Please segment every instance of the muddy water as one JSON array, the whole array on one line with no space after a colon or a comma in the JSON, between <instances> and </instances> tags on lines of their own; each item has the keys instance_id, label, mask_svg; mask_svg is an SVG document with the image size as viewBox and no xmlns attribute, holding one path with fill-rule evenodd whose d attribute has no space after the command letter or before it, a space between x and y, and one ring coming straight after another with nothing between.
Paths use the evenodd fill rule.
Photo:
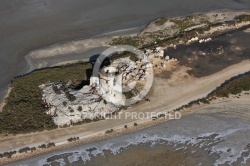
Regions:
<instances>
[{"instance_id":1,"label":"muddy water","mask_svg":"<svg viewBox=\"0 0 250 166\"><path fill-rule=\"evenodd\" d=\"M181 45L176 49L171 49L167 50L165 54L171 57L176 58L180 61L180 65L184 65L193 69L189 71L189 74L193 75L196 77L201 77L210 75L219 71L231 65L236 64L244 60L250 59L250 34L243 31L234 31L236 32L225 34L227 35L221 35L217 37L213 38L213 42L201 43L197 42L193 44L189 45Z\"/></svg>"},{"instance_id":2,"label":"muddy water","mask_svg":"<svg viewBox=\"0 0 250 166\"><path fill-rule=\"evenodd\" d=\"M76 0L72 1L64 0L1 0L0 5L0 93L0 98L2 97L8 83L13 77L25 72L28 68L24 57L28 52L54 43L81 38L87 38L112 31L134 27L140 27L152 20L160 17L207 11L221 9L250 9L250 2L247 0L196 0L157 0L153 2L150 0L139 0L135 1L129 0L125 1L119 0L100 0L94 2L90 0Z\"/></svg>"},{"instance_id":3,"label":"muddy water","mask_svg":"<svg viewBox=\"0 0 250 166\"><path fill-rule=\"evenodd\" d=\"M241 118L221 113L206 113L210 110L204 108L203 112L183 117L181 120L174 120L134 133L99 142L92 143L63 150L44 155L20 162L11 165L36 165L55 166L64 165L68 166L73 165L87 165L91 166L100 165L186 165L217 165L221 164L228 165L238 165L242 164L245 165L249 164L250 152L249 144L250 146L250 123ZM227 110L229 111L241 111L244 109L237 106ZM249 105L245 105L245 109L249 107ZM213 110L213 106L209 109Z\"/></svg>"}]
</instances>

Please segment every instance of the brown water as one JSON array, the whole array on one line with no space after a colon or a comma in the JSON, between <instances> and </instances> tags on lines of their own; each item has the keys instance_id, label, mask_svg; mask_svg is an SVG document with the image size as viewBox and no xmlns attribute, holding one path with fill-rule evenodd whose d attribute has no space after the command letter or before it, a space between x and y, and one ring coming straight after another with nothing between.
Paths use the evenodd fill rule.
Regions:
<instances>
[{"instance_id":1,"label":"brown water","mask_svg":"<svg viewBox=\"0 0 250 166\"><path fill-rule=\"evenodd\" d=\"M2 97L7 85L13 77L25 72L28 68L24 57L29 51L50 45L54 43L81 38L86 38L112 31L134 27L140 27L157 18L166 16L181 15L189 13L207 11L221 9L250 9L250 2L247 0L187 0L137 0L138 1L128 0L124 1L120 0L100 0L96 1L88 0L74 0L72 1L66 0L1 0L0 5L0 93L0 98Z\"/></svg>"},{"instance_id":2,"label":"brown water","mask_svg":"<svg viewBox=\"0 0 250 166\"><path fill-rule=\"evenodd\" d=\"M73 165L75 166L86 165L90 166L103 165L145 165L149 166L154 165L174 165L186 165L190 166L197 165L249 165L250 157L250 131L250 126L249 122L242 119L225 114L220 113L199 113L187 116L186 116L179 120L174 120L146 129L133 133L113 138L109 140L91 143L59 151L36 157L23 161L11 164L9 165L32 165L57 166L62 165L69 166ZM232 110L228 109L228 111L242 111L243 107L233 107ZM243 108L248 108L250 106L248 105ZM204 112L209 110L204 109Z\"/></svg>"},{"instance_id":3,"label":"brown water","mask_svg":"<svg viewBox=\"0 0 250 166\"><path fill-rule=\"evenodd\" d=\"M239 63L244 60L250 59L250 45L249 47L250 39L250 34L243 31L237 31L230 33L213 38L213 42L204 43L200 44L199 42L189 45L182 45L175 49L168 49L165 54L171 57L177 58L181 65L185 65L193 69L189 71L189 74L193 75L196 77L202 77L210 75L219 71L231 65Z\"/></svg>"},{"instance_id":4,"label":"brown water","mask_svg":"<svg viewBox=\"0 0 250 166\"><path fill-rule=\"evenodd\" d=\"M177 150L171 146L162 142L152 146L149 144L142 144L128 147L122 150L118 155L114 155L108 150L103 153L106 155L99 155L95 157L91 160L85 163L85 165L92 166L102 165L103 166L119 165L140 166L162 166L164 165L169 166L186 165L184 166L204 165L212 165L214 161L219 156L215 155L209 155L205 150L193 147L188 147ZM80 160L74 163L76 165L80 165L84 162ZM69 162L67 162L67 157L65 157L66 165L73 165ZM196 151L195 154L191 152ZM55 165L57 164L52 164Z\"/></svg>"}]
</instances>

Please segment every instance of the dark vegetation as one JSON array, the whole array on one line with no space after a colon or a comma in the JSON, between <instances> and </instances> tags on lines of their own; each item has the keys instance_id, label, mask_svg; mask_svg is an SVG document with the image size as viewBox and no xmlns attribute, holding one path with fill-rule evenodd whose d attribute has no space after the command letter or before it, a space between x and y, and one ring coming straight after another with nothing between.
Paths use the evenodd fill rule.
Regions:
<instances>
[{"instance_id":1,"label":"dark vegetation","mask_svg":"<svg viewBox=\"0 0 250 166\"><path fill-rule=\"evenodd\" d=\"M43 149L53 147L55 147L55 143L53 142L51 143L46 144L48 145L45 144L39 145L38 148Z\"/></svg>"},{"instance_id":2,"label":"dark vegetation","mask_svg":"<svg viewBox=\"0 0 250 166\"><path fill-rule=\"evenodd\" d=\"M53 143L49 143L47 144L47 148L54 147L55 147L55 143L51 142Z\"/></svg>"},{"instance_id":3,"label":"dark vegetation","mask_svg":"<svg viewBox=\"0 0 250 166\"><path fill-rule=\"evenodd\" d=\"M92 119L87 118L85 119L81 119L83 120L75 123L72 123L73 126L78 125L84 124L88 123L95 122L102 120L106 119L105 118L100 116L98 117L96 117ZM67 127L69 126L64 126Z\"/></svg>"},{"instance_id":4,"label":"dark vegetation","mask_svg":"<svg viewBox=\"0 0 250 166\"><path fill-rule=\"evenodd\" d=\"M193 106L194 105L203 103L204 104L209 104L210 102L218 97L229 97L230 94L235 95L243 92L244 91L250 91L250 71L232 78L226 81L220 86L213 91L204 98L199 99L191 102L173 111L179 111L185 108L189 108ZM250 93L245 93L248 94Z\"/></svg>"},{"instance_id":5,"label":"dark vegetation","mask_svg":"<svg viewBox=\"0 0 250 166\"><path fill-rule=\"evenodd\" d=\"M181 38L185 40L187 40L196 35L198 34L196 33L200 33L200 34L204 32L204 30L208 29L208 27L204 28L199 28L188 31L185 31L183 30L171 36L168 35L164 37L159 37L163 35L159 32L155 32L153 33L154 35L147 37L141 36L143 37L125 37L127 38L121 37L113 39L111 45L129 45L142 49L148 48L152 48L156 45L155 42L157 42L157 45L162 46L172 43L174 44L178 44L178 39ZM126 39L129 38L130 38L130 40ZM149 41L149 42L147 41L148 39Z\"/></svg>"},{"instance_id":6,"label":"dark vegetation","mask_svg":"<svg viewBox=\"0 0 250 166\"><path fill-rule=\"evenodd\" d=\"M7 152L2 153L2 155L0 152L0 158L11 158L12 156L13 155L17 153L17 152L20 153L24 153L33 152L37 150L38 148L43 149L48 148L55 147L55 143L53 142L49 143L47 145L45 144L40 145L36 148L37 147L33 147L29 148L31 147L26 147L22 148L17 151L13 151Z\"/></svg>"},{"instance_id":7,"label":"dark vegetation","mask_svg":"<svg viewBox=\"0 0 250 166\"><path fill-rule=\"evenodd\" d=\"M174 22L177 25L183 28L184 29L188 28L192 26L196 26L195 25L192 21L194 19L198 19L199 17L200 21L200 24L205 23L210 23L207 21L207 17L204 15L198 15L200 16L193 15L189 15L191 16L186 16L182 18L175 19L171 18L163 18L155 21L155 23L157 26L161 26L162 25L168 21L170 22Z\"/></svg>"},{"instance_id":8,"label":"dark vegetation","mask_svg":"<svg viewBox=\"0 0 250 166\"><path fill-rule=\"evenodd\" d=\"M231 94L235 95L240 93L244 91L249 91L250 89L250 72L247 72L247 73L240 75L239 75L228 80L215 90L207 96L210 98L215 96L216 97L228 97L230 93Z\"/></svg>"},{"instance_id":9,"label":"dark vegetation","mask_svg":"<svg viewBox=\"0 0 250 166\"><path fill-rule=\"evenodd\" d=\"M132 91L133 90L129 91L123 92L123 95L125 95L126 99L130 99L135 96Z\"/></svg>"},{"instance_id":10,"label":"dark vegetation","mask_svg":"<svg viewBox=\"0 0 250 166\"><path fill-rule=\"evenodd\" d=\"M26 147L22 148L17 152L22 153L26 153L32 150L30 149L32 148Z\"/></svg>"},{"instance_id":11,"label":"dark vegetation","mask_svg":"<svg viewBox=\"0 0 250 166\"><path fill-rule=\"evenodd\" d=\"M70 94L69 89L69 88L72 89L78 89L80 85L81 85L83 81L81 80L74 80L74 82L70 80L67 84L68 84L67 86L65 82L60 82L60 84L58 85L54 85L52 86L53 90L56 94L60 94L64 93L68 100L71 101L71 102L76 100L76 97L72 94Z\"/></svg>"},{"instance_id":12,"label":"dark vegetation","mask_svg":"<svg viewBox=\"0 0 250 166\"><path fill-rule=\"evenodd\" d=\"M159 113L158 118L163 118L167 115L165 114L160 114Z\"/></svg>"},{"instance_id":13,"label":"dark vegetation","mask_svg":"<svg viewBox=\"0 0 250 166\"><path fill-rule=\"evenodd\" d=\"M38 86L42 84L57 82L62 82L67 83L71 81L71 85L78 86L77 84L87 79L87 75L86 74L88 69L91 69L91 63L78 63L76 64L71 64L58 67L49 68L37 70L30 73L26 75L17 77L11 82L11 86L12 90L7 98L7 102L1 113L0 111L0 133L26 133L30 132L54 129L57 127L54 123L51 116L50 116L45 113L46 109L46 103L42 99L42 90ZM60 89L54 86L53 89L59 93L65 88L61 87L61 91ZM73 101L75 98L69 95L70 100ZM65 106L68 104L64 102Z\"/></svg>"},{"instance_id":14,"label":"dark vegetation","mask_svg":"<svg viewBox=\"0 0 250 166\"><path fill-rule=\"evenodd\" d=\"M245 21L250 21L250 15L243 14L243 15L236 16L235 19L240 22Z\"/></svg>"},{"instance_id":15,"label":"dark vegetation","mask_svg":"<svg viewBox=\"0 0 250 166\"><path fill-rule=\"evenodd\" d=\"M113 132L115 130L111 129L106 131L105 130L105 134L108 134Z\"/></svg>"},{"instance_id":16,"label":"dark vegetation","mask_svg":"<svg viewBox=\"0 0 250 166\"><path fill-rule=\"evenodd\" d=\"M79 89L84 85L89 83L88 78L91 73L93 65L98 55L94 58L90 59L90 63L81 63L65 65L60 67L56 67L37 70L25 75L15 78L11 83L12 90L10 93L5 106L0 114L0 133L5 134L9 133L13 134L24 133L53 129L57 128L53 121L51 116L46 114L45 112L48 107L41 97L42 90L38 86L42 84L57 82L61 82L69 85L68 88ZM186 32L182 30L181 32L172 36L167 36L160 38L156 35L157 38L148 43L143 43L143 38L137 37L132 37L118 38L113 40L112 45L123 44L133 45L142 48L151 48L155 45L154 42L155 40L159 46L171 43L176 44L179 38L188 39L198 33L202 33L205 29L215 25L208 24L210 25L205 28L200 28ZM188 107L195 103L209 103L209 100L215 96L221 97L222 96L228 96L229 93L236 94L243 90L249 90L249 73L247 74L224 84L206 98L191 102L191 103L182 107ZM121 57L128 56L133 60L138 59L134 56L131 56L131 53L126 53L118 54L106 59L103 65L108 65L111 61ZM54 91L59 94L65 92L70 101L74 101L76 97L67 92L67 88L61 87L53 86ZM242 15L235 18L237 22L250 20L250 15ZM79 123L79 124L92 122L94 120L86 119ZM132 94L126 94L129 98ZM67 107L67 101L63 104ZM233 24L233 22L228 22L228 24ZM162 31L157 35L162 35ZM81 107L77 109L81 112ZM155 37L155 34L151 35ZM178 24L183 24L179 22ZM97 119L96 121L101 119Z\"/></svg>"},{"instance_id":17,"label":"dark vegetation","mask_svg":"<svg viewBox=\"0 0 250 166\"><path fill-rule=\"evenodd\" d=\"M0 158L11 158L12 156L13 155L17 153L17 151L11 151L9 152L5 152L0 154Z\"/></svg>"},{"instance_id":18,"label":"dark vegetation","mask_svg":"<svg viewBox=\"0 0 250 166\"><path fill-rule=\"evenodd\" d=\"M193 29L189 31L186 31L186 29L196 25L191 21L192 19L198 17L196 16L188 16L184 18L179 19L163 18L155 21L155 24L159 26L163 25L165 22L169 21L174 22L176 26L179 30L180 31L171 36L169 35L163 30L162 30L148 34L150 35L138 36L131 36L119 37L112 40L111 45L129 45L134 46L141 49L146 48L150 48L154 46L156 41L159 46L171 43L176 44L177 44L176 41L180 38L187 40L194 36L198 34L202 34L204 31L209 29L213 27L224 25L235 25L236 22L250 21L250 15L246 15L242 14L244 15L236 16L234 20L230 21L226 21L225 23L218 22L216 23L212 23L210 22L204 17L201 18L201 22L198 25L203 23L207 25L206 26ZM220 34L217 32L213 34L215 36Z\"/></svg>"},{"instance_id":19,"label":"dark vegetation","mask_svg":"<svg viewBox=\"0 0 250 166\"><path fill-rule=\"evenodd\" d=\"M82 111L82 106L80 106L76 109L80 112Z\"/></svg>"},{"instance_id":20,"label":"dark vegetation","mask_svg":"<svg viewBox=\"0 0 250 166\"><path fill-rule=\"evenodd\" d=\"M79 140L79 137L72 137L68 139L68 142L71 142Z\"/></svg>"}]
</instances>

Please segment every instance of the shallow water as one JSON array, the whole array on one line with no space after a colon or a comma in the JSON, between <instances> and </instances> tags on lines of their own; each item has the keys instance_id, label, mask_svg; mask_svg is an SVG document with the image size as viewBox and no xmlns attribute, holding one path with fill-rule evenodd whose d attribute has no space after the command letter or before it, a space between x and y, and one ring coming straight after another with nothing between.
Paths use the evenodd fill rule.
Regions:
<instances>
[{"instance_id":1,"label":"shallow water","mask_svg":"<svg viewBox=\"0 0 250 166\"><path fill-rule=\"evenodd\" d=\"M149 0L139 0L135 1L129 0L124 1L120 0L100 0L94 2L90 0L76 0L72 1L64 0L56 0L52 1L48 0L1 0L0 5L0 86L0 99L6 89L7 85L13 77L23 73L28 69L24 56L30 51L55 43L80 38L86 38L105 33L127 28L144 26L148 22L160 17L178 15L182 15L195 12L200 12L221 9L250 9L250 2L247 0L187 0L157 0L153 1Z\"/></svg>"},{"instance_id":2,"label":"shallow water","mask_svg":"<svg viewBox=\"0 0 250 166\"><path fill-rule=\"evenodd\" d=\"M234 64L240 63L241 61L250 59L250 45L249 47L250 39L250 34L240 30L226 34L221 35L213 38L211 42L203 43L201 44L197 42L189 45L181 45L176 48L178 49L168 49L165 54L171 57L177 58L180 63L180 65L184 65L193 69L188 72L192 75L196 77L202 77L210 75L220 71L221 70Z\"/></svg>"},{"instance_id":3,"label":"shallow water","mask_svg":"<svg viewBox=\"0 0 250 166\"><path fill-rule=\"evenodd\" d=\"M237 165L249 163L250 153L249 145L250 141L250 126L249 121L245 121L239 118L219 113L217 114L201 113L183 117L181 120L174 120L134 133L110 139L110 140L87 144L51 153L13 164L11 165L50 165L54 166L61 165L81 165L85 164L90 166L99 165L153 165L154 163L157 165L200 165L207 165L230 164Z\"/></svg>"}]
</instances>

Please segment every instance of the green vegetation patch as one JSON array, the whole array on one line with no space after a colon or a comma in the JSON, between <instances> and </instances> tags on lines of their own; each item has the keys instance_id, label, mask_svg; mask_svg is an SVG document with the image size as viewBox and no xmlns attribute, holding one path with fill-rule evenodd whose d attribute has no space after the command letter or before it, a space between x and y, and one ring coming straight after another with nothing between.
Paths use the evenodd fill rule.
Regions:
<instances>
[{"instance_id":1,"label":"green vegetation patch","mask_svg":"<svg viewBox=\"0 0 250 166\"><path fill-rule=\"evenodd\" d=\"M164 24L169 21L171 20L168 18L161 18L163 19L156 20L155 23L157 26L160 26Z\"/></svg>"},{"instance_id":2,"label":"green vegetation patch","mask_svg":"<svg viewBox=\"0 0 250 166\"><path fill-rule=\"evenodd\" d=\"M246 21L250 21L250 15L244 14L242 15L236 16L235 19L241 22Z\"/></svg>"},{"instance_id":3,"label":"green vegetation patch","mask_svg":"<svg viewBox=\"0 0 250 166\"><path fill-rule=\"evenodd\" d=\"M198 105L202 103L207 104L211 103L209 102L219 97L229 97L230 94L236 95L243 92L244 91L249 91L250 89L250 71L240 75L239 75L230 79L226 81L220 86L214 90L214 91L207 95L207 97L192 101L189 103L181 107L174 110L175 111L180 111L183 109L192 107L194 105Z\"/></svg>"},{"instance_id":4,"label":"green vegetation patch","mask_svg":"<svg viewBox=\"0 0 250 166\"><path fill-rule=\"evenodd\" d=\"M81 82L87 79L86 74L87 70L92 68L90 63L78 63L74 64L66 65L59 67L48 68L35 71L29 74L19 77L15 78L11 83L11 87L12 89L6 101L8 101L4 107L2 112L0 112L0 133L26 133L30 132L54 129L57 127L54 123L51 116L45 113L46 109L46 103L42 99L42 90L38 86L42 84L46 84L54 82L62 82L66 83L71 82Z\"/></svg>"},{"instance_id":5,"label":"green vegetation patch","mask_svg":"<svg viewBox=\"0 0 250 166\"><path fill-rule=\"evenodd\" d=\"M126 37L121 37L115 38L113 39L111 45L130 45L136 47L140 47L143 43L143 39L141 37L137 36L132 36L134 37L128 36L124 36Z\"/></svg>"},{"instance_id":6,"label":"green vegetation patch","mask_svg":"<svg viewBox=\"0 0 250 166\"><path fill-rule=\"evenodd\" d=\"M244 91L249 91L250 89L250 72L248 72L240 76L234 77L224 83L214 91L207 96L209 97L213 97L211 96L220 97L227 97L231 94L235 95L240 93Z\"/></svg>"}]
</instances>

